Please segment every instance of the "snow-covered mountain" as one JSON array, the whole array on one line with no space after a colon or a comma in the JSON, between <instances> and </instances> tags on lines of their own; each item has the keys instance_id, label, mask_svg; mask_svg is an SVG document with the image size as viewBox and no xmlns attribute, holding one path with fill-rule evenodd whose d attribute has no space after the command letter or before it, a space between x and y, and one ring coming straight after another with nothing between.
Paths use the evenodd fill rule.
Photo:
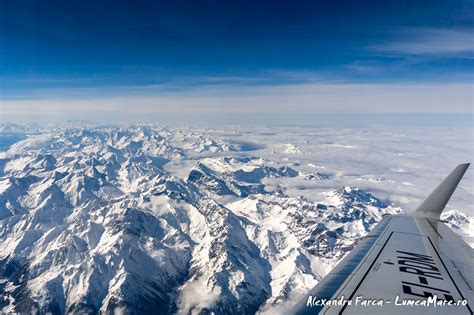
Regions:
<instances>
[{"instance_id":1,"label":"snow-covered mountain","mask_svg":"<svg viewBox=\"0 0 474 315\"><path fill-rule=\"evenodd\" d=\"M123 311L134 313L239 313L244 314L284 312L285 308L316 284L386 213L392 214L404 211L367 191L353 187L340 187L315 194L317 201L287 193L288 186L301 181L324 182L332 175L308 169L290 160L258 157L258 145L250 146L245 142L231 143L188 129L175 130L154 126L100 127L77 128L3 125L1 131L27 133L26 138L14 144L0 156L0 312L16 312L89 313ZM474 218L451 209L444 217L455 230L472 240ZM302 148L284 144L283 154L301 154Z\"/></svg>"}]
</instances>

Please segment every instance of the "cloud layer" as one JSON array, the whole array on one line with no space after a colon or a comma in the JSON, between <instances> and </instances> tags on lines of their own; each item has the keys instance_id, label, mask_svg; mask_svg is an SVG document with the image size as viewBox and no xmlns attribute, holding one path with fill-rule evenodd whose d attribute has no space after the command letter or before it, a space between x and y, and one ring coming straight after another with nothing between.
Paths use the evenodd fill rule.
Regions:
<instances>
[{"instance_id":1,"label":"cloud layer","mask_svg":"<svg viewBox=\"0 0 474 315\"><path fill-rule=\"evenodd\" d=\"M272 86L221 86L210 85L186 92L159 94L154 94L152 88L144 93L131 93L127 96L94 97L94 91L88 90L81 91L75 90L76 94L75 98L13 99L0 101L0 111L4 119L26 116L75 118L87 118L114 114L126 118L132 116L169 113L178 114L245 114L338 113L467 113L473 113L473 84L327 84L309 83L303 84Z\"/></svg>"}]
</instances>

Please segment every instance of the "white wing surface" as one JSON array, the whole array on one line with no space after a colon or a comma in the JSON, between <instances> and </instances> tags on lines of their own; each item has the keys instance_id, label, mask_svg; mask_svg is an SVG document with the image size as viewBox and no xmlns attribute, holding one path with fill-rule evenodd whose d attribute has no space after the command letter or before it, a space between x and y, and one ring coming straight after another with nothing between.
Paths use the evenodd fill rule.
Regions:
<instances>
[{"instance_id":1,"label":"white wing surface","mask_svg":"<svg viewBox=\"0 0 474 315\"><path fill-rule=\"evenodd\" d=\"M294 314L457 314L473 314L474 305L474 250L440 220L440 215L470 164L461 164L442 182L412 214L404 215L386 216L369 235L342 260L297 306Z\"/></svg>"}]
</instances>

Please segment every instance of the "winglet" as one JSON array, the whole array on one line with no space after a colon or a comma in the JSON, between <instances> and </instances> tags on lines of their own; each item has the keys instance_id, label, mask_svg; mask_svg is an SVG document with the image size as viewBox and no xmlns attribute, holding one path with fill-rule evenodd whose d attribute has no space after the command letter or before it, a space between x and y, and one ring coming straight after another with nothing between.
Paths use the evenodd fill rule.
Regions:
<instances>
[{"instance_id":1,"label":"winglet","mask_svg":"<svg viewBox=\"0 0 474 315\"><path fill-rule=\"evenodd\" d=\"M424 217L439 220L441 214L449 200L470 164L471 163L465 163L457 166L432 192L421 204L414 212L413 215L419 217Z\"/></svg>"}]
</instances>

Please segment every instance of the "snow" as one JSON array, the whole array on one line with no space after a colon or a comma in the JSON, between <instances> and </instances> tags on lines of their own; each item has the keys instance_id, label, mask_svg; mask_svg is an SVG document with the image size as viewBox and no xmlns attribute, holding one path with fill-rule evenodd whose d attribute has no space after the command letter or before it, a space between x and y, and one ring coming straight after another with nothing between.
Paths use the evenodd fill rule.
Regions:
<instances>
[{"instance_id":1,"label":"snow","mask_svg":"<svg viewBox=\"0 0 474 315\"><path fill-rule=\"evenodd\" d=\"M302 152L301 148L293 144L285 144L284 154L301 154Z\"/></svg>"},{"instance_id":2,"label":"snow","mask_svg":"<svg viewBox=\"0 0 474 315\"><path fill-rule=\"evenodd\" d=\"M284 314L292 303L311 288L387 213L398 213L411 208L448 170L435 169L432 165L441 165L427 156L449 146L438 136L438 142L424 145L422 154L416 150L419 144L410 143L398 133L373 131L310 129L248 130L227 128L219 129L171 128L155 125L109 126L104 127L42 126L33 125L22 128L30 134L0 154L0 287L4 287L5 303L0 312L14 312L20 304L46 313L53 305L63 312L119 311L140 313L159 312L198 313L202 311L276 314ZM474 218L464 213L472 210L472 186L466 185L473 177L469 174L444 216L455 231L473 245ZM3 130L21 130L19 126L4 126ZM401 142L405 144L394 148L389 146ZM469 151L457 148L461 155ZM462 141L453 146L464 147Z\"/></svg>"}]
</instances>

